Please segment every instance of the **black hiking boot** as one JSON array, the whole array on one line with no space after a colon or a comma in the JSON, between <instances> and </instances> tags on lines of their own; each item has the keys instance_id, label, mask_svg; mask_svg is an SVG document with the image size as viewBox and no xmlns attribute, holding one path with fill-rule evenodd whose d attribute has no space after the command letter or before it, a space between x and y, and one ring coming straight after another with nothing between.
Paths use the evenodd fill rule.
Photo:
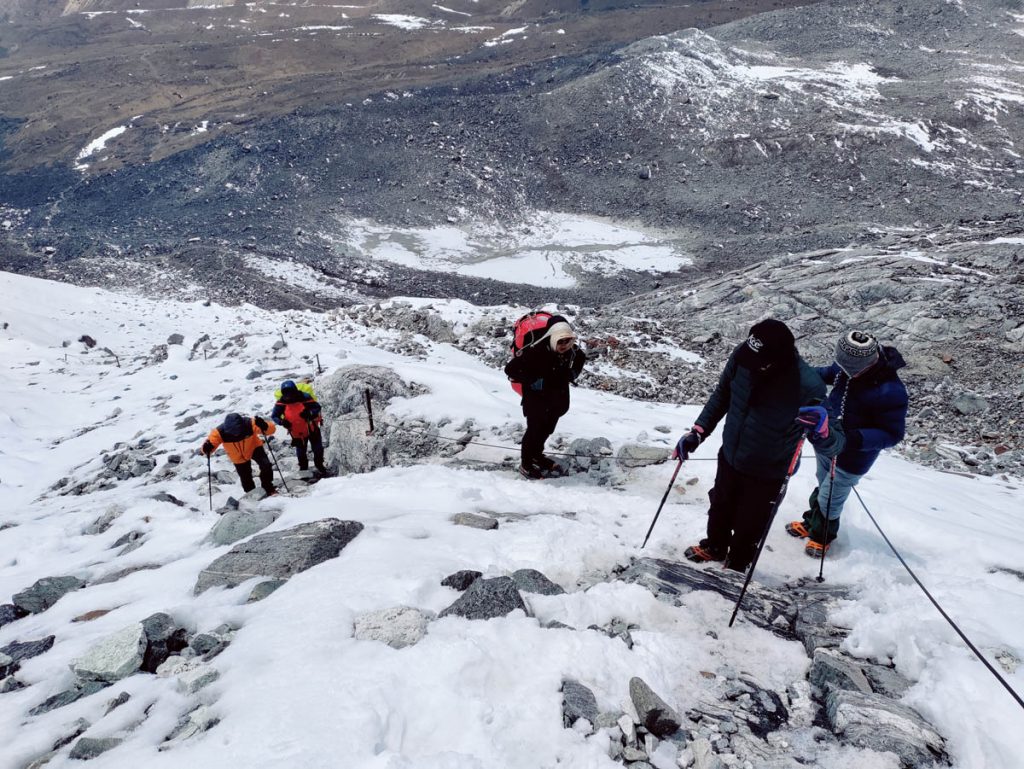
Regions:
<instances>
[{"instance_id":1,"label":"black hiking boot","mask_svg":"<svg viewBox=\"0 0 1024 769\"><path fill-rule=\"evenodd\" d=\"M558 477L564 475L565 471L561 464L547 456L542 455L535 462L536 466L549 477Z\"/></svg>"},{"instance_id":2,"label":"black hiking boot","mask_svg":"<svg viewBox=\"0 0 1024 769\"><path fill-rule=\"evenodd\" d=\"M519 473L525 478L532 480L544 479L546 474L538 467L534 465L521 465L519 468Z\"/></svg>"}]
</instances>

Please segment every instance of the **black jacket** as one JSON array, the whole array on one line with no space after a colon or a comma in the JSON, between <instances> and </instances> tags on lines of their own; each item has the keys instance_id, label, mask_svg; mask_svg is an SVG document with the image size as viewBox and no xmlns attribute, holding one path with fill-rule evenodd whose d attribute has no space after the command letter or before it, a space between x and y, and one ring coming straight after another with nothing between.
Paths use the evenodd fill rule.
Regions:
<instances>
[{"instance_id":1,"label":"black jacket","mask_svg":"<svg viewBox=\"0 0 1024 769\"><path fill-rule=\"evenodd\" d=\"M900 353L893 347L883 347L880 351L879 362L870 369L852 380L836 364L816 369L827 385L833 385L828 401L831 412L840 418L846 439L846 445L837 459L837 466L846 472L861 475L868 471L882 450L894 446L904 438L909 394L896 372L906 364Z\"/></svg>"},{"instance_id":2,"label":"black jacket","mask_svg":"<svg viewBox=\"0 0 1024 769\"><path fill-rule=\"evenodd\" d=\"M797 355L792 363L762 376L755 375L746 367L738 365L736 357L741 345L733 351L714 390L696 422L709 435L724 416L725 420L722 441L722 455L731 466L742 473L761 478L784 478L802 432L801 426L795 422L800 407L825 404L826 387L818 373ZM829 436L814 448L828 457L836 455L843 445L842 429L830 418Z\"/></svg>"},{"instance_id":3,"label":"black jacket","mask_svg":"<svg viewBox=\"0 0 1024 769\"><path fill-rule=\"evenodd\" d=\"M568 353L558 354L552 350L548 341L544 340L540 344L520 350L505 367L505 372L510 379L522 384L522 404L525 414L542 413L559 418L568 411L570 399L569 386L580 374L586 360L584 351L575 345Z\"/></svg>"}]
</instances>

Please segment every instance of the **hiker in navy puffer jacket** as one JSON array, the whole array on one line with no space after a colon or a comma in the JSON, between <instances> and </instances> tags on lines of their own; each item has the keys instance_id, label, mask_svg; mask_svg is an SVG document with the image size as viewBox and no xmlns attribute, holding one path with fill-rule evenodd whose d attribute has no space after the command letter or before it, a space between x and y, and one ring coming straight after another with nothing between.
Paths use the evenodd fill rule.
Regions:
<instances>
[{"instance_id":1,"label":"hiker in navy puffer jacket","mask_svg":"<svg viewBox=\"0 0 1024 769\"><path fill-rule=\"evenodd\" d=\"M834 481L831 474L831 459L819 454L817 458L818 487L811 494L809 510L804 513L803 520L787 524L787 531L794 536L809 538L804 552L819 558L838 534L840 514L851 491L868 471L882 450L894 446L904 438L909 395L897 372L907 364L894 347L880 347L874 336L862 331L852 331L843 335L837 343L835 361L829 366L816 369L826 384L832 386L828 399L829 410L842 423L846 440L844 449L836 458Z\"/></svg>"}]
</instances>

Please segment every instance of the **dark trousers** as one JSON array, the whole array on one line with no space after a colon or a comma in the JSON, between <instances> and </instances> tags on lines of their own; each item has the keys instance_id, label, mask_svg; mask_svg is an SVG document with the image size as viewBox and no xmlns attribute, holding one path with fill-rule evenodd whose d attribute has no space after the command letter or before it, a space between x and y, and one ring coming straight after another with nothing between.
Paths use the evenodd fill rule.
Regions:
<instances>
[{"instance_id":1,"label":"dark trousers","mask_svg":"<svg viewBox=\"0 0 1024 769\"><path fill-rule=\"evenodd\" d=\"M264 448L260 446L255 449L252 455L252 460L256 462L259 467L259 475L261 486L268 494L275 491L273 480L273 468L270 460ZM248 492L255 489L251 461L234 465L240 479L244 491Z\"/></svg>"},{"instance_id":2,"label":"dark trousers","mask_svg":"<svg viewBox=\"0 0 1024 769\"><path fill-rule=\"evenodd\" d=\"M315 467L322 470L324 467L324 450L321 431L318 427L310 431L307 438L293 438L292 442L295 449L299 467L301 471L307 470L309 463L307 449L307 440L312 449L313 458Z\"/></svg>"},{"instance_id":3,"label":"dark trousers","mask_svg":"<svg viewBox=\"0 0 1024 769\"><path fill-rule=\"evenodd\" d=\"M750 564L769 519L774 502L785 479L764 479L740 472L731 466L719 452L715 484L709 495L711 501L707 531L707 539L701 544L717 555L725 555L727 567L744 572Z\"/></svg>"},{"instance_id":4,"label":"dark trousers","mask_svg":"<svg viewBox=\"0 0 1024 769\"><path fill-rule=\"evenodd\" d=\"M527 427L522 440L521 449L521 457L522 465L527 468L537 464L542 457L545 443L556 429L560 416L545 410L523 408L527 423Z\"/></svg>"}]
</instances>

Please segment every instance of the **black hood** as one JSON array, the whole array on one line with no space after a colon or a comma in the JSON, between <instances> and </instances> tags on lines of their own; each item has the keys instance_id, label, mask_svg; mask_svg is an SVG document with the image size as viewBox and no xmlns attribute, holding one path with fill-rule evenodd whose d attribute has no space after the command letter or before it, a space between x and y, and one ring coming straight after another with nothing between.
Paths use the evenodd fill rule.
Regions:
<instances>
[{"instance_id":1,"label":"black hood","mask_svg":"<svg viewBox=\"0 0 1024 769\"><path fill-rule=\"evenodd\" d=\"M225 442L239 442L252 435L252 424L251 420L237 413L231 413L226 416L223 423L217 428L222 438Z\"/></svg>"}]
</instances>

